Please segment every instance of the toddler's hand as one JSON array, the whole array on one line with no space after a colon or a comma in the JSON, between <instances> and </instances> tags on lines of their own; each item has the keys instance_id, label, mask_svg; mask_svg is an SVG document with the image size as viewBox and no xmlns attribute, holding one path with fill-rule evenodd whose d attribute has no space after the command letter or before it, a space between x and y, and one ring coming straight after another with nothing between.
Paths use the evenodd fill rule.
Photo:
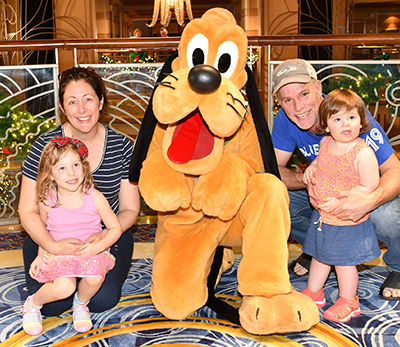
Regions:
<instances>
[{"instance_id":1,"label":"toddler's hand","mask_svg":"<svg viewBox=\"0 0 400 347\"><path fill-rule=\"evenodd\" d=\"M75 252L75 255L82 256L90 256L95 255L102 252L103 250L98 245L98 243L84 243L80 248L80 249Z\"/></svg>"},{"instance_id":2,"label":"toddler's hand","mask_svg":"<svg viewBox=\"0 0 400 347\"><path fill-rule=\"evenodd\" d=\"M41 258L38 255L33 262L31 264L29 271L29 275L33 278L35 279L37 275L38 275L40 270L40 266L42 262Z\"/></svg>"},{"instance_id":3,"label":"toddler's hand","mask_svg":"<svg viewBox=\"0 0 400 347\"><path fill-rule=\"evenodd\" d=\"M100 241L107 233L107 229L103 229L101 232L92 234L86 241L86 243L95 243Z\"/></svg>"},{"instance_id":4,"label":"toddler's hand","mask_svg":"<svg viewBox=\"0 0 400 347\"><path fill-rule=\"evenodd\" d=\"M310 184L316 185L316 168L309 166L305 171L303 175L303 182L306 186Z\"/></svg>"},{"instance_id":5,"label":"toddler's hand","mask_svg":"<svg viewBox=\"0 0 400 347\"><path fill-rule=\"evenodd\" d=\"M320 205L319 203L318 208L322 210L327 213L332 213L332 211L333 211L341 205L342 205L345 200L345 198L339 198L339 199L335 197L329 197L325 199L324 200Z\"/></svg>"}]
</instances>

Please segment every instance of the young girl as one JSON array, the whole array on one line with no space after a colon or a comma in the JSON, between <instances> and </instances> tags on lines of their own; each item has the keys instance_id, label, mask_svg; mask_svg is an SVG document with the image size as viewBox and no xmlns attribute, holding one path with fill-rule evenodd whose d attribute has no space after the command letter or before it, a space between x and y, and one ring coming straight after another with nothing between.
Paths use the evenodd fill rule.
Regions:
<instances>
[{"instance_id":1,"label":"young girl","mask_svg":"<svg viewBox=\"0 0 400 347\"><path fill-rule=\"evenodd\" d=\"M318 205L313 214L303 247L303 251L313 257L307 287L302 293L313 298L318 307L323 307L326 303L323 288L331 269L331 265L335 266L339 289L339 298L336 303L324 312L324 318L337 322L348 322L352 317L360 315L359 301L357 296L358 276L356 265L372 260L380 256L380 250L375 233L368 215L355 222L348 220L342 220L329 213L339 206L341 201L336 196L339 191L357 190L367 194L376 189L379 183L379 170L377 160L373 151L358 134L367 131L370 127L365 106L361 98L354 91L337 89L328 94L320 105L319 113L320 117L320 126L327 136L321 140L319 154L306 170L304 176L304 184L314 184Z\"/></svg>"},{"instance_id":2,"label":"young girl","mask_svg":"<svg viewBox=\"0 0 400 347\"><path fill-rule=\"evenodd\" d=\"M35 294L28 297L22 310L23 316L23 328L27 334L36 335L42 332L41 314L40 310L43 304L68 298L75 292L77 278L81 278L73 302L73 321L75 330L79 332L85 332L91 329L92 325L87 304L100 288L105 278L106 273L114 267L115 259L108 251L109 247L117 241L121 234L121 226L105 197L93 187L93 180L87 159L88 151L84 143L76 139L57 136L47 144L42 153L39 164L37 183L37 200L40 217L55 241L67 238L78 239L85 242L91 234L102 232L101 220L109 231L100 241L92 243L86 243L73 255L63 255L57 256L50 254L40 247L36 258L32 263L30 269L30 275L40 283L45 283Z\"/></svg>"}]
</instances>

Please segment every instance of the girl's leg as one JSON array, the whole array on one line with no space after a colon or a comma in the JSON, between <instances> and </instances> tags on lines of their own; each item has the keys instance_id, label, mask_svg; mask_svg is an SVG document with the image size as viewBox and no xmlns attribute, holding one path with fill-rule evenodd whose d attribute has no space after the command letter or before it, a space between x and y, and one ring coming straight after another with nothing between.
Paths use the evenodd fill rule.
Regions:
<instances>
[{"instance_id":1,"label":"girl's leg","mask_svg":"<svg viewBox=\"0 0 400 347\"><path fill-rule=\"evenodd\" d=\"M316 293L317 293L323 288L331 270L331 265L326 264L319 261L314 258L312 258L311 264L310 266L310 270L307 287L312 291Z\"/></svg>"},{"instance_id":2,"label":"girl's leg","mask_svg":"<svg viewBox=\"0 0 400 347\"><path fill-rule=\"evenodd\" d=\"M42 318L40 310L42 306L36 305L33 300L33 295L27 298L24 304L22 309L23 319L23 329L27 334L32 335L38 335L43 332L42 322Z\"/></svg>"},{"instance_id":3,"label":"girl's leg","mask_svg":"<svg viewBox=\"0 0 400 347\"><path fill-rule=\"evenodd\" d=\"M78 291L77 296L80 301L85 302L85 303L90 301L93 296L97 293L102 285L103 281L103 279L99 276L94 276L92 277L85 277L80 280L80 282L78 286Z\"/></svg>"},{"instance_id":4,"label":"girl's leg","mask_svg":"<svg viewBox=\"0 0 400 347\"><path fill-rule=\"evenodd\" d=\"M63 299L70 296L75 291L76 285L76 278L58 278L51 283L47 283L40 287L36 293L28 297L22 309L23 317L23 328L26 333L30 335L37 335L41 333L43 329L42 326L42 318L40 310L44 304Z\"/></svg>"},{"instance_id":5,"label":"girl's leg","mask_svg":"<svg viewBox=\"0 0 400 347\"><path fill-rule=\"evenodd\" d=\"M331 266L327 264L320 262L313 257L311 261L308 283L307 288L300 292L305 295L310 296L314 301L318 307L323 307L326 303L325 295L324 294L323 287L330 272Z\"/></svg>"},{"instance_id":6,"label":"girl's leg","mask_svg":"<svg viewBox=\"0 0 400 347\"><path fill-rule=\"evenodd\" d=\"M339 296L347 300L354 300L356 296L359 282L359 278L358 273L356 266L335 266L338 282L339 292Z\"/></svg>"},{"instance_id":7,"label":"girl's leg","mask_svg":"<svg viewBox=\"0 0 400 347\"><path fill-rule=\"evenodd\" d=\"M357 295L357 291L359 278L356 266L335 266L338 282L340 296L333 306L332 306L324 312L324 318L337 322L342 322L340 323L348 322L351 318L360 315L360 310L359 301Z\"/></svg>"},{"instance_id":8,"label":"girl's leg","mask_svg":"<svg viewBox=\"0 0 400 347\"><path fill-rule=\"evenodd\" d=\"M33 242L28 234L25 238L23 245L23 254L25 270L26 284L30 295L34 294L45 284L37 282L37 281L30 277L29 272L30 266L32 262L36 257L38 253L38 248L37 244ZM72 295L62 300L54 301L44 305L41 311L42 314L48 316L58 316L67 310L71 308L73 299Z\"/></svg>"},{"instance_id":9,"label":"girl's leg","mask_svg":"<svg viewBox=\"0 0 400 347\"><path fill-rule=\"evenodd\" d=\"M55 279L52 283L47 283L42 286L34 295L34 301L36 305L41 306L48 303L53 302L64 299L70 296L75 292L76 288L76 278L66 277L64 278L59 278Z\"/></svg>"},{"instance_id":10,"label":"girl's leg","mask_svg":"<svg viewBox=\"0 0 400 347\"><path fill-rule=\"evenodd\" d=\"M73 317L74 327L76 331L80 332L84 332L89 331L92 327L92 323L90 318L90 314L87 305L92 297L98 292L103 283L103 279L99 276L93 277L86 277L82 278L78 286L78 291L75 296L73 303Z\"/></svg>"}]
</instances>

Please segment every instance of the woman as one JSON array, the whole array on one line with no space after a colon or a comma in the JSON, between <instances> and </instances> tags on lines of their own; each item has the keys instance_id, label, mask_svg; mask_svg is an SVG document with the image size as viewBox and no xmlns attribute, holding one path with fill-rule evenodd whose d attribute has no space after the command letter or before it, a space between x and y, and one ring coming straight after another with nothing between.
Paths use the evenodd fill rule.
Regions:
<instances>
[{"instance_id":1,"label":"woman","mask_svg":"<svg viewBox=\"0 0 400 347\"><path fill-rule=\"evenodd\" d=\"M123 135L98 122L108 103L104 82L93 69L77 67L62 72L59 89L60 108L67 118L65 122L54 129L40 136L34 143L24 164L19 207L20 220L28 235L24 242L23 253L27 286L30 295L34 294L42 285L31 278L29 274L30 265L37 255L38 245L42 247L46 252L58 255L73 254L81 247L82 242L76 239L66 239L55 242L40 219L35 195L36 187L36 179L40 155L46 143L55 136L64 136L71 137L81 140L88 147L90 168L97 189L105 195L111 207L118 217L122 230L121 238L111 247L111 252L116 259L115 267L107 275L102 287L92 299L89 305L90 312L101 312L115 306L120 299L122 286L129 271L133 249L133 234L128 230L134 223L139 213L140 203L138 187L128 181L130 159L132 152L132 143ZM72 305L73 295L65 300L52 303L43 306L42 313L47 316L56 316L69 309ZM85 242L92 242L108 233L106 228L100 233L92 236Z\"/></svg>"}]
</instances>

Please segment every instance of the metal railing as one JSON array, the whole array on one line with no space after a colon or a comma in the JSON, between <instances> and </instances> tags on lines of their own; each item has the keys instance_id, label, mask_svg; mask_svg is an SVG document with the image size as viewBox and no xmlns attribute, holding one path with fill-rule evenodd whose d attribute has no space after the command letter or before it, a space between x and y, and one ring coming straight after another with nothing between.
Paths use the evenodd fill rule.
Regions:
<instances>
[{"instance_id":1,"label":"metal railing","mask_svg":"<svg viewBox=\"0 0 400 347\"><path fill-rule=\"evenodd\" d=\"M39 134L61 122L58 106L58 77L59 73L58 52L65 49L74 51L74 63L82 66L89 65L97 70L105 81L110 103L107 114L102 120L116 130L125 133L133 142L138 131L158 74L162 64L82 64L77 57L80 50L121 49L131 50L136 49L152 50L159 49L174 49L178 47L179 37L164 38L76 40L22 41L0 41L0 52L13 52L33 50L54 50L56 59L55 64L0 67L0 143L1 147L0 180L0 224L10 224L19 222L17 209L21 176L21 166L32 143ZM389 135L393 146L400 145L399 124L400 89L398 71L400 60L363 60L359 61L343 60L337 61L310 61L315 67L326 91L337 86L340 81L348 83L361 91L362 82L382 77L371 95L364 95L371 112L378 120ZM334 35L249 37L249 50L266 48L265 63L267 67L268 77L267 93L268 97L267 116L271 128L278 106L272 95L271 82L272 71L280 61L271 59L271 51L277 47L309 45L355 45L359 46L386 45L400 46L400 35L385 35Z\"/></svg>"},{"instance_id":2,"label":"metal railing","mask_svg":"<svg viewBox=\"0 0 400 347\"><path fill-rule=\"evenodd\" d=\"M326 93L338 87L343 87L352 89L358 93L364 100L370 112L380 123L388 136L392 146L400 145L400 115L399 111L400 105L400 75L399 70L400 64L400 60L372 61L359 60L361 61L308 61L315 67L318 78L322 83L324 92ZM268 66L269 85L268 92L268 124L272 127L277 105L272 94L272 83L271 78L274 69L281 61L269 61Z\"/></svg>"},{"instance_id":3,"label":"metal railing","mask_svg":"<svg viewBox=\"0 0 400 347\"><path fill-rule=\"evenodd\" d=\"M19 223L18 212L19 192L21 180L21 170L23 162L34 140L42 133L52 128L61 122L60 112L58 106L58 65L33 66L4 66L0 68L0 142L1 146L0 155L0 224L12 224ZM103 77L107 89L109 105L106 114L100 119L110 127L125 134L133 141L136 137L159 71L163 64L120 64L116 65L90 64Z\"/></svg>"}]
</instances>

